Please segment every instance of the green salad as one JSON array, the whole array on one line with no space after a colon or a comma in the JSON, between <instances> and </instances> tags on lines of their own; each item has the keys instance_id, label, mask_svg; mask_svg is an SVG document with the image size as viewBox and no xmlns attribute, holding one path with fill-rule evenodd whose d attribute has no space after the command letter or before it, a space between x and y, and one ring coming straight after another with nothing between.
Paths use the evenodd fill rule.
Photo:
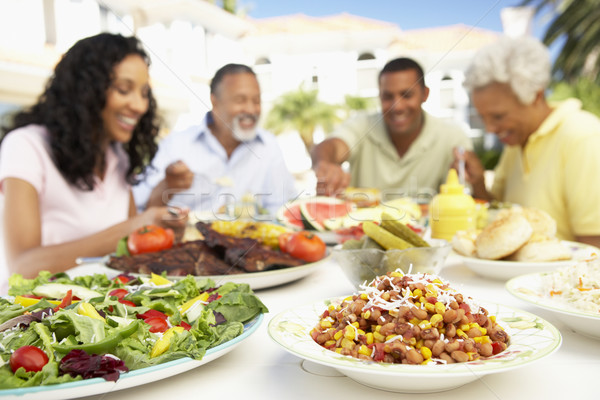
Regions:
<instances>
[{"instance_id":1,"label":"green salad","mask_svg":"<svg viewBox=\"0 0 600 400\"><path fill-rule=\"evenodd\" d=\"M34 279L25 279L16 273L9 279L9 297L0 299L0 389L16 388L56 384L97 377L116 381L121 373L163 363L185 357L200 360L207 350L242 334L245 322L269 311L246 284L226 283L218 287L211 279L197 279L191 276L173 282L157 275L147 278L120 275L112 280L102 274L71 278L64 273L54 274L43 272Z\"/></svg>"}]
</instances>

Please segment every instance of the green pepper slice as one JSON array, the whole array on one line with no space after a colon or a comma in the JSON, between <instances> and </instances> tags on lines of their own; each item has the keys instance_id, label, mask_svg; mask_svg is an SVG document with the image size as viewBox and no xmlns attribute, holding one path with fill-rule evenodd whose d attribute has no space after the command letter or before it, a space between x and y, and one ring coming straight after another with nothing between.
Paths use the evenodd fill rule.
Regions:
<instances>
[{"instance_id":1,"label":"green pepper slice","mask_svg":"<svg viewBox=\"0 0 600 400\"><path fill-rule=\"evenodd\" d=\"M65 354L76 349L83 350L90 355L95 354L99 355L111 352L122 340L127 338L137 331L140 322L136 320L131 322L130 324L122 328L116 329L110 337L107 337L99 342L74 345L66 345L54 344L52 345L53 349L59 353Z\"/></svg>"}]
</instances>

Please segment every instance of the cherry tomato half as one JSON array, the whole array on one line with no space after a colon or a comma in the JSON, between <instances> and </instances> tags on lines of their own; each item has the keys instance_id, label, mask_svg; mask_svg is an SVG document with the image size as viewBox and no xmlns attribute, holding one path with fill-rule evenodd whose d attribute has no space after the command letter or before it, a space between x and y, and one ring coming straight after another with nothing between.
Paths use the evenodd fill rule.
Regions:
<instances>
[{"instance_id":1,"label":"cherry tomato half","mask_svg":"<svg viewBox=\"0 0 600 400\"><path fill-rule=\"evenodd\" d=\"M48 363L48 357L44 351L37 347L33 346L23 346L14 351L10 358L10 365L13 372L22 367L28 372L34 371L35 372L41 371L44 366Z\"/></svg>"},{"instance_id":2,"label":"cherry tomato half","mask_svg":"<svg viewBox=\"0 0 600 400\"><path fill-rule=\"evenodd\" d=\"M293 257L309 262L314 262L323 258L326 253L326 245L320 237L312 233L305 231L297 232L291 235L285 246L286 250L285 251Z\"/></svg>"},{"instance_id":3,"label":"cherry tomato half","mask_svg":"<svg viewBox=\"0 0 600 400\"><path fill-rule=\"evenodd\" d=\"M165 332L169 327L167 322L165 319L158 317L150 317L143 320L148 324L151 325L149 331L153 333L161 332Z\"/></svg>"},{"instance_id":4,"label":"cherry tomato half","mask_svg":"<svg viewBox=\"0 0 600 400\"><path fill-rule=\"evenodd\" d=\"M155 252L171 248L174 242L174 234L173 230L167 228L167 229L154 225L147 225L136 230L128 236L127 245L129 252L133 255L145 253Z\"/></svg>"},{"instance_id":5,"label":"cherry tomato half","mask_svg":"<svg viewBox=\"0 0 600 400\"><path fill-rule=\"evenodd\" d=\"M113 296L120 300L121 299L122 299L127 295L130 293L125 289L121 288L117 288L119 289L115 289L110 292L109 291L109 296Z\"/></svg>"}]
</instances>

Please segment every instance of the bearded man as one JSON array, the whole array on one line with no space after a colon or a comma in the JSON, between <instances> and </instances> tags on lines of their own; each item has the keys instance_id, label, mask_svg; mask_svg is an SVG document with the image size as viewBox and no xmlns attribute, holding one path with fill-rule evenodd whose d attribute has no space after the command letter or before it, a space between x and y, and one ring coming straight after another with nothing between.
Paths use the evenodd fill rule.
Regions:
<instances>
[{"instance_id":1,"label":"bearded man","mask_svg":"<svg viewBox=\"0 0 600 400\"><path fill-rule=\"evenodd\" d=\"M285 164L281 150L274 136L258 127L261 110L261 99L260 88L255 74L249 66L238 64L227 64L217 71L210 84L212 110L206 114L201 124L168 135L159 145L159 149L152 163L156 170L148 174L143 181L133 189L138 209L156 205L169 205L188 208L193 212L218 214L224 212L227 206L242 203L251 203L273 215L279 207L296 195L295 183Z\"/></svg>"}]
</instances>

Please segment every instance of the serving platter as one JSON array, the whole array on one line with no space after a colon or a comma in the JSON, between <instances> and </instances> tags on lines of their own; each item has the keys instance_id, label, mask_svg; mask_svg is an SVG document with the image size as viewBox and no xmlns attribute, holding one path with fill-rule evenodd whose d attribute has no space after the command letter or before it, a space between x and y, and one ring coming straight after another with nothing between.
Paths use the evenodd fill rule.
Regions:
<instances>
[{"instance_id":1,"label":"serving platter","mask_svg":"<svg viewBox=\"0 0 600 400\"><path fill-rule=\"evenodd\" d=\"M197 276L200 278L205 278L212 279L217 285L224 282L243 283L247 283L254 290L264 289L292 282L307 276L327 262L331 256L329 255L323 259L313 263L304 264L300 266L260 272L226 275ZM108 276L116 276L125 272L116 269L110 268L101 260L96 260L93 262L83 263L77 267L66 271L70 276L87 275L91 273L104 273ZM177 280L182 278L182 276L166 276L171 280ZM126 273L135 276L149 276L146 274Z\"/></svg>"},{"instance_id":2,"label":"serving platter","mask_svg":"<svg viewBox=\"0 0 600 400\"><path fill-rule=\"evenodd\" d=\"M202 360L195 360L187 357L161 364L121 374L117 382L107 381L101 378L95 378L55 385L39 386L25 388L0 390L0 400L65 400L106 393L129 388L167 378L190 370L215 360L229 352L239 345L257 330L264 318L264 314L260 314L244 325L244 333L229 341L207 350Z\"/></svg>"},{"instance_id":3,"label":"serving platter","mask_svg":"<svg viewBox=\"0 0 600 400\"><path fill-rule=\"evenodd\" d=\"M596 339L600 339L600 305L598 313L583 311L575 307L548 296L543 292L543 280L544 276L550 273L537 273L524 275L513 278L506 283L505 287L512 295L528 303L545 310L549 311L558 319L574 331L583 335Z\"/></svg>"},{"instance_id":4,"label":"serving platter","mask_svg":"<svg viewBox=\"0 0 600 400\"><path fill-rule=\"evenodd\" d=\"M269 322L268 331L271 338L288 352L303 359L336 369L341 373L361 384L371 387L388 391L406 393L430 393L452 389L476 380L486 375L503 372L527 366L552 354L560 347L562 339L558 330L548 322L533 314L520 310L493 303L481 303L496 319L510 336L510 344L504 352L489 358L472 362L443 365L412 365L369 362L342 355L324 348L317 344L310 336L311 329L318 323L320 316L330 303L340 302L342 298L335 298L293 308L278 314Z\"/></svg>"},{"instance_id":5,"label":"serving platter","mask_svg":"<svg viewBox=\"0 0 600 400\"><path fill-rule=\"evenodd\" d=\"M541 262L527 262L496 260L489 260L465 256L455 253L470 270L481 276L498 280L505 280L525 274L542 272L554 270L558 268L572 265L581 260L589 259L594 254L600 254L600 249L593 246L577 242L567 241L560 241L569 249L572 254L572 260Z\"/></svg>"}]
</instances>

